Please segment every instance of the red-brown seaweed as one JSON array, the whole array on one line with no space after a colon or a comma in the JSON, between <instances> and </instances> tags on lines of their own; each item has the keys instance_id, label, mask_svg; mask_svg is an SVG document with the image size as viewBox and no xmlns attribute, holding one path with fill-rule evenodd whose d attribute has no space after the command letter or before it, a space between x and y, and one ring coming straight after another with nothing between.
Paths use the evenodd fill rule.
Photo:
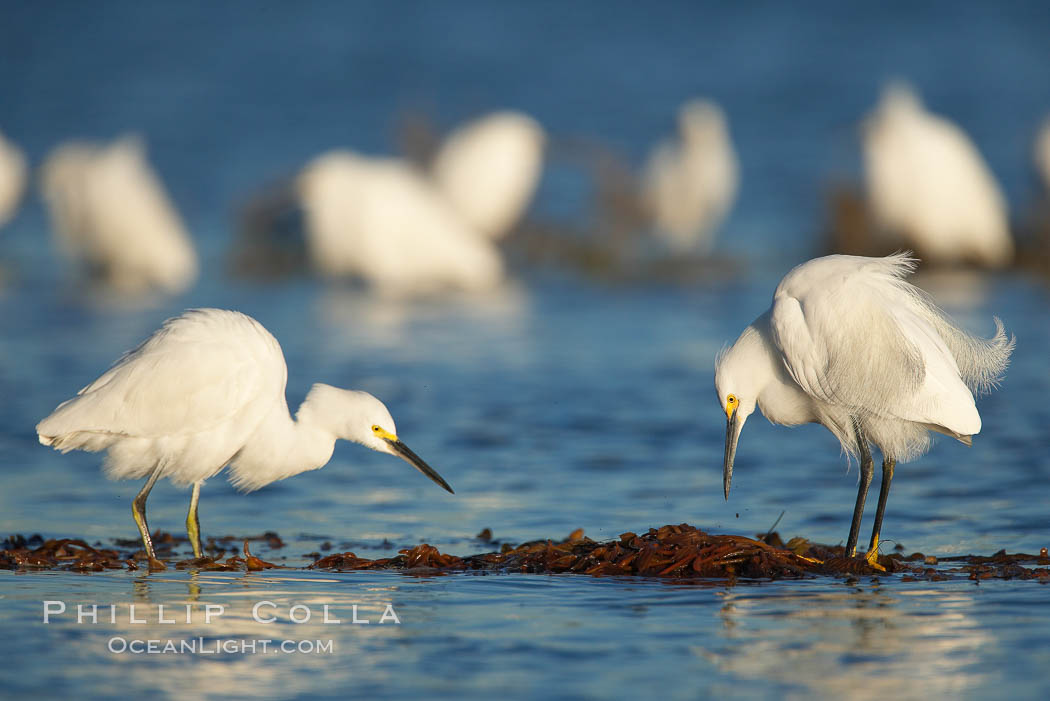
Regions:
<instances>
[{"instance_id":1,"label":"red-brown seaweed","mask_svg":"<svg viewBox=\"0 0 1050 701\"><path fill-rule=\"evenodd\" d=\"M317 558L310 568L340 571L387 570L424 574L463 572L512 572L546 574L578 574L596 576L639 576L697 580L769 580L823 576L844 576L848 578L901 574L901 581L939 581L964 577L977 581L989 579L1020 579L1050 582L1050 561L1045 548L1037 555L999 553L989 556L936 557L896 552L877 557L877 568L863 558L846 558L843 546L821 546L798 537L784 543L775 531L752 538L738 535L712 534L686 524L650 528L644 535L626 531L613 541L595 542L578 529L563 540L532 540L515 547L504 543L499 551L465 556L446 554L426 543L402 550L394 557L369 559L348 551ZM114 569L139 569L146 556L136 541L115 541L117 545L133 549L122 552L76 539L11 536L0 544L0 569L25 570L57 569L87 572ZM253 571L282 566L255 557L248 548L248 541L263 541L272 551L285 545L276 532L241 540L243 556L221 557L235 540L231 536L210 540L206 549L212 555L175 562L178 569ZM185 545L185 540L160 532L153 535L160 557L173 557L175 547ZM487 528L481 541L496 544Z\"/></svg>"}]
</instances>

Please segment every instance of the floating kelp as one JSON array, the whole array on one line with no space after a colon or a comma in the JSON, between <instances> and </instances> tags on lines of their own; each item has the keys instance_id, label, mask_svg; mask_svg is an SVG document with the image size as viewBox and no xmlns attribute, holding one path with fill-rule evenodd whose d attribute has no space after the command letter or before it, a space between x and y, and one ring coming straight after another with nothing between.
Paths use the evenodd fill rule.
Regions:
<instances>
[{"instance_id":1,"label":"floating kelp","mask_svg":"<svg viewBox=\"0 0 1050 701\"><path fill-rule=\"evenodd\" d=\"M462 557L445 554L426 544L399 551L399 556L371 560L350 552L330 555L317 560L311 568L335 570L462 571L488 571L550 574L569 573L602 576L642 576L687 579L776 579L821 576L852 576L903 573L912 580L920 578L932 581L951 578L949 574L966 573L972 578L1020 578L1050 581L1050 568L1024 568L1025 564L1050 565L1045 549L1039 557L1024 554L962 558L963 567L945 571L926 566L930 559L918 552L907 557L897 553L877 557L877 568L862 558L846 558L843 546L818 546L798 537L784 544L775 532L756 539L737 535L713 535L686 524L650 528L646 534L624 533L615 541L597 542L584 536L580 529L561 541L532 541L503 551Z\"/></svg>"},{"instance_id":2,"label":"floating kelp","mask_svg":"<svg viewBox=\"0 0 1050 701\"><path fill-rule=\"evenodd\" d=\"M824 574L876 574L881 572L862 559L849 559L829 548L815 546L796 538L786 547L777 547L761 540L735 535L713 535L686 524L653 528L643 535L627 532L614 541L598 542L586 537L580 529L561 541L533 541L497 552L461 557L443 554L427 544L404 550L398 556L373 560L362 558L351 552L326 556L313 563L312 568L336 570L417 570L421 568L443 571L493 571L547 574L570 573L601 576L618 575L683 578L767 579L798 578ZM879 559L886 571L896 571L897 561L888 557Z\"/></svg>"},{"instance_id":3,"label":"floating kelp","mask_svg":"<svg viewBox=\"0 0 1050 701\"><path fill-rule=\"evenodd\" d=\"M239 571L243 569L250 571L256 571L274 568L283 568L284 566L264 561L250 553L249 546L249 540L269 540L271 548L277 549L285 545L275 533L267 533L265 537L244 539L243 544L243 558L234 556L222 560L216 557L206 556L176 562L176 569L196 569L208 571ZM273 544L275 539L277 544Z\"/></svg>"},{"instance_id":4,"label":"floating kelp","mask_svg":"<svg viewBox=\"0 0 1050 701\"><path fill-rule=\"evenodd\" d=\"M0 553L0 569L61 569L79 571L100 571L111 569L133 568L133 561L125 559L116 550L93 547L81 539L50 539L45 541L38 534L28 539L19 535L15 535L3 541Z\"/></svg>"},{"instance_id":5,"label":"floating kelp","mask_svg":"<svg viewBox=\"0 0 1050 701\"><path fill-rule=\"evenodd\" d=\"M146 564L145 552L141 547L141 541L113 539L118 547L133 548L122 553L117 550L91 545L80 539L44 539L37 534L28 538L14 534L0 543L0 569L27 570L47 570L98 571L109 569L122 569L135 570ZM209 556L176 562L176 567L180 569L189 568L207 570L238 571L245 569L252 571L273 568L282 566L261 560L251 554L248 543L252 540L264 541L273 549L283 547L283 543L275 533L243 539L243 558L234 556L223 561L216 557ZM173 557L175 545L188 544L187 538L159 531L152 535L159 557ZM221 555L225 548L216 545L210 540L207 550ZM232 538L218 539L223 544L228 543Z\"/></svg>"},{"instance_id":6,"label":"floating kelp","mask_svg":"<svg viewBox=\"0 0 1050 701\"><path fill-rule=\"evenodd\" d=\"M644 535L626 531L614 540L598 542L586 537L580 528L561 541L539 540L514 546L504 543L499 551L463 556L449 555L426 543L402 550L394 557L371 559L349 552L318 556L310 568L336 571L385 570L416 574L475 572L661 577L682 580L770 580L824 576L853 578L863 576L901 575L901 581L940 581L965 577L973 580L996 579L1020 579L1050 582L1050 558L1045 547L1039 555L996 553L990 557L968 556L937 558L917 553L907 555L897 552L879 556L874 565L863 558L846 558L843 546L822 546L797 537L784 543L776 532L753 537L711 534L686 524L650 528ZM138 569L145 556L141 548L121 552L77 539L45 540L39 536L12 536L0 543L0 568L17 570L59 569L89 572L110 569ZM209 540L208 556L177 561L175 568L211 571L253 571L283 566L252 556L247 542L259 541L276 550L286 544L275 532L240 540L242 556L223 557L235 539L230 536ZM186 545L176 537L158 531L153 540L167 547L158 548L158 557L174 556L174 547ZM488 528L476 539L494 546L496 542ZM141 544L136 541L128 541L128 547Z\"/></svg>"}]
</instances>

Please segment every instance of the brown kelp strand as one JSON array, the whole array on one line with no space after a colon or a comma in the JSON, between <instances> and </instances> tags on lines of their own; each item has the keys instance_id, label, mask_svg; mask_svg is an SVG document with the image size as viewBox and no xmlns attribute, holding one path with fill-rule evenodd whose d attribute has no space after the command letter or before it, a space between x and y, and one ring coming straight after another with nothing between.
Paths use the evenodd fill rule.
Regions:
<instances>
[{"instance_id":1,"label":"brown kelp strand","mask_svg":"<svg viewBox=\"0 0 1050 701\"><path fill-rule=\"evenodd\" d=\"M0 555L0 569L61 569L79 571L102 571L108 569L123 569L129 564L116 550L94 547L80 539L50 539L45 541L38 536L29 539L16 535L5 540Z\"/></svg>"},{"instance_id":2,"label":"brown kelp strand","mask_svg":"<svg viewBox=\"0 0 1050 701\"><path fill-rule=\"evenodd\" d=\"M350 552L309 555L317 560L309 568L342 571L386 570L417 574L488 572L660 577L681 580L770 580L824 576L854 578L862 576L900 575L900 581L1019 579L1050 582L1050 561L1045 548L1037 555L1001 551L990 556L969 555L938 558L920 553L879 555L876 567L863 558L846 558L843 546L823 546L798 537L784 543L775 531L755 537L712 534L684 523L649 529L646 533L625 532L614 540L598 542L586 537L580 528L562 540L534 540L515 546L503 542L499 550L466 556L449 555L426 543L401 550L397 556L371 559ZM137 541L116 541L117 550L75 539L46 540L40 537L12 536L0 543L0 568L16 570L62 569L87 572L111 569L146 569L145 554ZM272 550L286 545L275 532L240 540L229 536L209 539L205 557L177 560L176 551L188 547L186 539L160 532L154 534L158 556L175 561L175 568L211 571L253 571L282 567L252 555L248 542L262 542ZM486 528L487 539L478 537L492 548L498 543Z\"/></svg>"},{"instance_id":3,"label":"brown kelp strand","mask_svg":"<svg viewBox=\"0 0 1050 701\"><path fill-rule=\"evenodd\" d=\"M491 571L547 574L570 573L600 576L627 576L634 575L683 579L775 579L817 576L853 576L901 573L910 580L921 579L931 581L952 578L938 570L926 566L931 559L918 552L907 557L897 553L879 556L876 568L862 558L847 558L843 547L812 544L805 539L795 538L784 544L776 533L765 534L758 539L735 535L714 535L685 524L653 528L641 535L631 532L624 533L615 541L595 542L578 530L562 541L532 541L496 552L460 557L440 553L428 544L400 551L398 556L371 560L351 552L329 555L318 560L310 567L329 570L470 571ZM1045 569L1028 569L1011 560L1016 567L982 571L985 576L1021 577L1047 580L1050 575ZM968 570L954 570L962 574L971 574Z\"/></svg>"}]
</instances>

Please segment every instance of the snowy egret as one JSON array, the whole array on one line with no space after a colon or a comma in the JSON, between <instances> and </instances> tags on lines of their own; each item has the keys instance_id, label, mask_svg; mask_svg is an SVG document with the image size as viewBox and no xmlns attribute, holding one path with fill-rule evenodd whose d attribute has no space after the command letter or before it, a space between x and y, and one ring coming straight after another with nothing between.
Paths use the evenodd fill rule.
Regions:
<instances>
[{"instance_id":1,"label":"snowy egret","mask_svg":"<svg viewBox=\"0 0 1050 701\"><path fill-rule=\"evenodd\" d=\"M943 118L929 113L915 94L901 85L892 85L885 91L875 112L866 119L862 131L867 198L875 224L885 235L900 237L902 243L912 248L930 264L974 263L987 267L999 268L1009 264L1014 255L1014 245L1009 232L1007 209L1003 194L974 144L960 128Z\"/></svg>"},{"instance_id":2,"label":"snowy egret","mask_svg":"<svg viewBox=\"0 0 1050 701\"><path fill-rule=\"evenodd\" d=\"M1036 138L1034 152L1034 162L1041 179L1046 192L1050 194L1050 116L1043 123Z\"/></svg>"},{"instance_id":3,"label":"snowy egret","mask_svg":"<svg viewBox=\"0 0 1050 701\"><path fill-rule=\"evenodd\" d=\"M860 457L860 484L847 545L848 556L855 554L862 512L874 469L868 443L878 446L883 456L882 482L868 557L875 555L895 463L919 456L929 448L929 431L940 432L969 445L982 426L972 392L985 392L996 386L1008 364L1015 340L1006 338L1002 323L995 318L997 332L991 339L980 339L961 330L922 292L902 279L913 270L917 262L903 253L882 258L834 255L808 261L789 272L775 290L772 306L745 329L736 342L716 362L715 387L727 420L724 460L724 492L728 499L738 438L748 416L758 407L771 423L788 425L818 422L831 431L847 453Z\"/></svg>"},{"instance_id":4,"label":"snowy egret","mask_svg":"<svg viewBox=\"0 0 1050 701\"><path fill-rule=\"evenodd\" d=\"M198 308L171 319L75 397L63 403L36 426L40 442L63 452L77 449L106 452L105 473L112 479L149 478L131 505L152 568L164 568L155 558L144 507L150 491L159 478L168 477L175 485L193 485L186 529L196 558L202 555L197 506L202 482L229 465L231 482L242 491L253 491L275 481L324 466L330 460L337 438L359 443L373 450L398 456L451 493L451 487L397 437L396 426L384 404L369 394L315 383L292 419L285 398L287 370L279 343L260 323L240 312Z\"/></svg>"},{"instance_id":5,"label":"snowy egret","mask_svg":"<svg viewBox=\"0 0 1050 701\"><path fill-rule=\"evenodd\" d=\"M304 211L308 255L317 269L329 276L352 276L361 278L380 291L395 296L412 296L446 290L485 291L498 287L503 278L503 262L494 244L469 227L417 168L400 159L368 157L347 151L333 151L319 157L307 166L297 181L298 195Z\"/></svg>"},{"instance_id":6,"label":"snowy egret","mask_svg":"<svg viewBox=\"0 0 1050 701\"><path fill-rule=\"evenodd\" d=\"M509 110L490 114L461 126L446 138L434 159L431 170L435 185L472 227L493 239L503 238L520 218L536 189L541 174L545 136L542 127L528 115Z\"/></svg>"},{"instance_id":7,"label":"snowy egret","mask_svg":"<svg viewBox=\"0 0 1050 701\"><path fill-rule=\"evenodd\" d=\"M41 185L60 244L69 255L84 262L90 270L115 289L133 293L153 289L169 293L178 293L192 284L198 274L198 261L193 245L160 180L148 163L143 143L137 137L124 137L108 145L77 143L64 144L50 153L41 169Z\"/></svg>"},{"instance_id":8,"label":"snowy egret","mask_svg":"<svg viewBox=\"0 0 1050 701\"><path fill-rule=\"evenodd\" d=\"M25 187L27 166L25 156L17 146L9 141L0 132L0 225L5 224L14 214Z\"/></svg>"},{"instance_id":9,"label":"snowy egret","mask_svg":"<svg viewBox=\"0 0 1050 701\"><path fill-rule=\"evenodd\" d=\"M644 196L651 211L657 231L675 251L684 252L691 250L710 251L714 243L713 232L725 217L734 201L738 184L738 164L724 113L715 103L692 99L679 110L678 142L663 142L651 152L643 177Z\"/></svg>"}]
</instances>

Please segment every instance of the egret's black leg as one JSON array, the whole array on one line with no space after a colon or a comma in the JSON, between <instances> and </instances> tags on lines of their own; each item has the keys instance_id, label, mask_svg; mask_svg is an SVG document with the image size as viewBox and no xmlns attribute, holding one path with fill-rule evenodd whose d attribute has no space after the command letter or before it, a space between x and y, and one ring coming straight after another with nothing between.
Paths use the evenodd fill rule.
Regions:
<instances>
[{"instance_id":1,"label":"egret's black leg","mask_svg":"<svg viewBox=\"0 0 1050 701\"><path fill-rule=\"evenodd\" d=\"M846 555L851 558L855 556L860 527L867 493L873 476L873 462L866 438L862 434L860 427L854 424L855 432L860 460L860 481L857 498L846 548Z\"/></svg>"},{"instance_id":2,"label":"egret's black leg","mask_svg":"<svg viewBox=\"0 0 1050 701\"><path fill-rule=\"evenodd\" d=\"M200 527L198 513L198 506L201 482L194 483L186 523L188 536L194 553L194 557L198 558L202 557L203 551L201 544Z\"/></svg>"},{"instance_id":3,"label":"egret's black leg","mask_svg":"<svg viewBox=\"0 0 1050 701\"><path fill-rule=\"evenodd\" d=\"M165 565L156 558L155 553L146 518L145 507L148 496L151 490L160 476L162 465L158 465L154 470L143 487L133 501L132 507L133 515L143 540L149 563L149 570L161 570L166 569Z\"/></svg>"},{"instance_id":4,"label":"egret's black leg","mask_svg":"<svg viewBox=\"0 0 1050 701\"><path fill-rule=\"evenodd\" d=\"M895 467L895 460L891 458L884 458L882 470L882 478L878 503L871 539L868 549L870 553L877 550L879 543L882 522Z\"/></svg>"}]
</instances>

